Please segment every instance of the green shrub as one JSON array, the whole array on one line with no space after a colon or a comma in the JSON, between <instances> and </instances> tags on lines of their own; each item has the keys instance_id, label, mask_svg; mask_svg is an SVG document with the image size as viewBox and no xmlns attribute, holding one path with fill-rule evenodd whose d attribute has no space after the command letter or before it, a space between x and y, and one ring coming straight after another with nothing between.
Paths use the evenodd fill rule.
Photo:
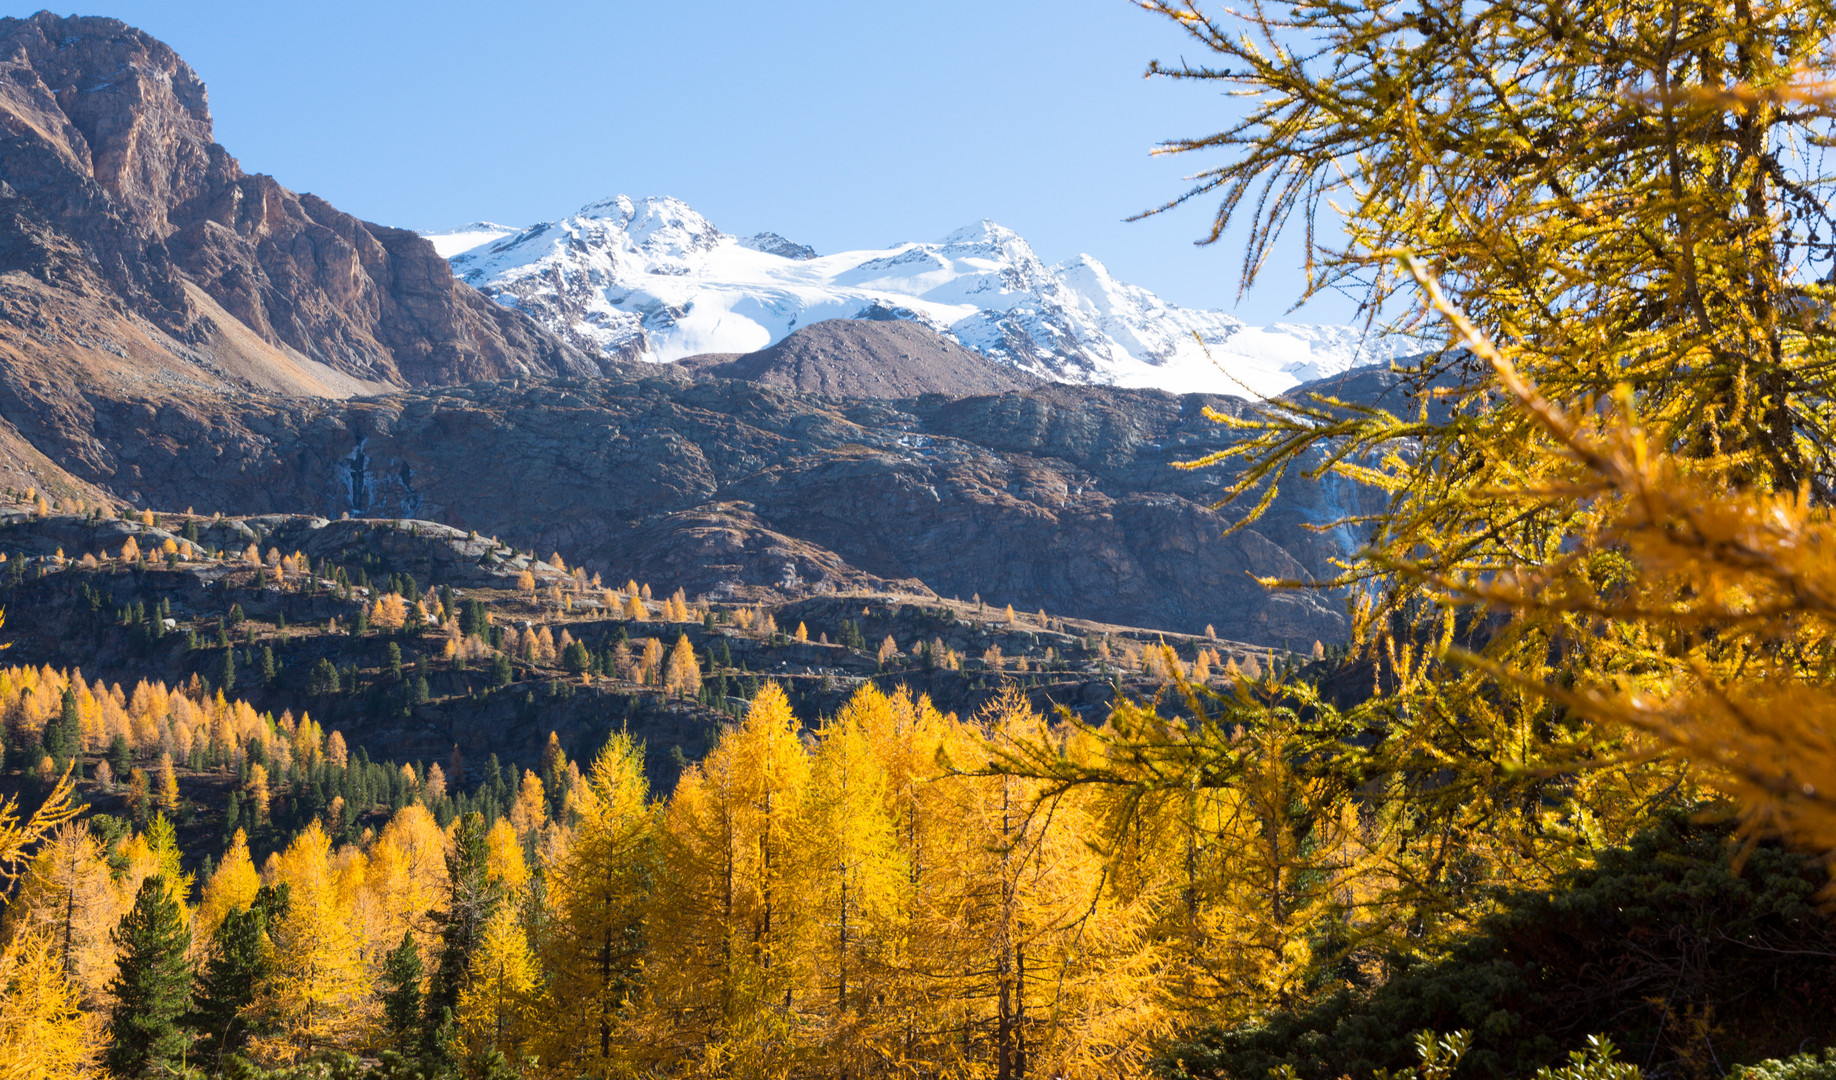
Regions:
<instances>
[{"instance_id":1,"label":"green shrub","mask_svg":"<svg viewBox=\"0 0 1836 1080\"><path fill-rule=\"evenodd\" d=\"M1546 1067L1560 1071L1568 1055L1601 1031L1655 1075L1718 1075L1717 1062L1750 1061L1836 1041L1836 923L1817 909L1817 893L1829 878L1814 860L1761 843L1735 873L1730 824L1697 825L1680 814L1640 834L1628 847L1603 851L1594 867L1574 874L1555 892L1506 894L1476 934L1429 961L1388 957L1388 978L1371 990L1341 988L1253 1026L1193 1031L1162 1050L1156 1069L1163 1078L1266 1080L1272 1071L1289 1069L1297 1080L1331 1080L1405 1068L1417 1058L1416 1032L1470 1030L1471 1044L1459 1063L1461 1077L1527 1077Z\"/></svg>"},{"instance_id":2,"label":"green shrub","mask_svg":"<svg viewBox=\"0 0 1836 1080\"><path fill-rule=\"evenodd\" d=\"M1729 1080L1836 1080L1836 1049L1827 1049L1820 1053L1801 1053L1785 1059L1771 1059L1734 1068L1729 1074Z\"/></svg>"}]
</instances>

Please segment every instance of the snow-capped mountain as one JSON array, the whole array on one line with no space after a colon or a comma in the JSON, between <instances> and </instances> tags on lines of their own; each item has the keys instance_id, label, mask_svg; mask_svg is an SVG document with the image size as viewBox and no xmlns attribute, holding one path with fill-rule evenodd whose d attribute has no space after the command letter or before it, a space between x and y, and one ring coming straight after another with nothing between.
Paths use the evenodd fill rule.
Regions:
<instances>
[{"instance_id":1,"label":"snow-capped mountain","mask_svg":"<svg viewBox=\"0 0 1836 1080\"><path fill-rule=\"evenodd\" d=\"M745 353L772 345L800 326L830 318L911 319L930 325L971 349L1059 381L1237 394L1274 394L1305 381L1391 358L1394 347L1350 327L1285 324L1255 327L1222 312L1177 307L1142 288L1118 281L1088 254L1048 267L1019 235L986 220L937 241L824 255L772 233L742 239L726 234L678 199L616 197L589 204L570 217L517 230L483 221L428 237L461 278L501 303L522 310L590 353L663 362L701 353Z\"/></svg>"}]
</instances>

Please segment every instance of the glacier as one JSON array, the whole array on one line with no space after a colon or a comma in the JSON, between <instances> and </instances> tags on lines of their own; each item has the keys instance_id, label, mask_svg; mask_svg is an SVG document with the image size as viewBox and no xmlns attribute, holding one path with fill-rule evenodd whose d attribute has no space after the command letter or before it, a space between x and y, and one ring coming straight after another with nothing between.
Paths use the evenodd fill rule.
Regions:
<instances>
[{"instance_id":1,"label":"glacier","mask_svg":"<svg viewBox=\"0 0 1836 1080\"><path fill-rule=\"evenodd\" d=\"M970 349L1053 381L1266 397L1359 366L1388 362L1403 351L1400 343L1351 326L1278 323L1257 327L1221 311L1180 307L1116 278L1089 254L1048 267L1019 235L989 220L980 221L934 242L821 254L769 232L746 238L726 234L680 199L618 196L589 203L571 216L519 229L480 220L452 230L423 233L461 278L501 304L520 310L589 353L613 359L665 362L704 353L738 354L766 348L804 325L830 318L909 319L927 325Z\"/></svg>"}]
</instances>

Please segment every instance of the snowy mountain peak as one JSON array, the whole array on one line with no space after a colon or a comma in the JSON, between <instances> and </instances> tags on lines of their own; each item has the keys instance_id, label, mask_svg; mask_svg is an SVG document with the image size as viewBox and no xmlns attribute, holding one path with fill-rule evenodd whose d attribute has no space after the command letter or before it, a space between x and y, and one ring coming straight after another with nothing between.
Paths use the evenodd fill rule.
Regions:
<instances>
[{"instance_id":1,"label":"snowy mountain peak","mask_svg":"<svg viewBox=\"0 0 1836 1080\"><path fill-rule=\"evenodd\" d=\"M589 203L572 216L517 231L483 222L428 237L451 262L456 274L500 302L524 311L584 349L607 356L665 361L701 353L742 353L767 348L801 326L831 318L897 318L920 322L983 354L1042 376L1059 380L1243 395L1277 393L1305 380L1388 359L1395 350L1348 327L1287 325L1254 328L1223 312L1179 308L1145 289L1117 280L1102 263L1087 254L1047 267L1018 233L986 219L956 230L939 241L823 255L769 232L742 239L726 234L678 198L617 196Z\"/></svg>"},{"instance_id":2,"label":"snowy mountain peak","mask_svg":"<svg viewBox=\"0 0 1836 1080\"><path fill-rule=\"evenodd\" d=\"M945 247L962 247L979 246L1000 249L1017 240L1024 247L1026 243L1013 231L989 219L984 219L959 229L949 234L940 243Z\"/></svg>"}]
</instances>

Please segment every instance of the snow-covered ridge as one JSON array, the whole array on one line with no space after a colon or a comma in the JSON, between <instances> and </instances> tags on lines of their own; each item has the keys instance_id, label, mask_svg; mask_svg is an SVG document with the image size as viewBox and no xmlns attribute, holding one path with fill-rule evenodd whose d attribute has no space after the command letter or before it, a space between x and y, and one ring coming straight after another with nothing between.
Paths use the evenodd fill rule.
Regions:
<instances>
[{"instance_id":1,"label":"snow-covered ridge","mask_svg":"<svg viewBox=\"0 0 1836 1080\"><path fill-rule=\"evenodd\" d=\"M702 353L744 353L767 347L804 325L830 318L901 318L923 322L981 353L1059 381L1236 394L1275 394L1302 382L1392 358L1394 347L1350 327L1285 324L1255 327L1222 312L1177 307L1136 286L1115 280L1101 263L1087 254L1047 267L1020 236L988 220L963 228L938 241L822 255L769 232L743 239L726 234L678 199L613 197L588 204L572 216L518 230L484 221L427 236L463 279L503 304L522 310L584 349L605 356L667 361Z\"/></svg>"}]
</instances>

